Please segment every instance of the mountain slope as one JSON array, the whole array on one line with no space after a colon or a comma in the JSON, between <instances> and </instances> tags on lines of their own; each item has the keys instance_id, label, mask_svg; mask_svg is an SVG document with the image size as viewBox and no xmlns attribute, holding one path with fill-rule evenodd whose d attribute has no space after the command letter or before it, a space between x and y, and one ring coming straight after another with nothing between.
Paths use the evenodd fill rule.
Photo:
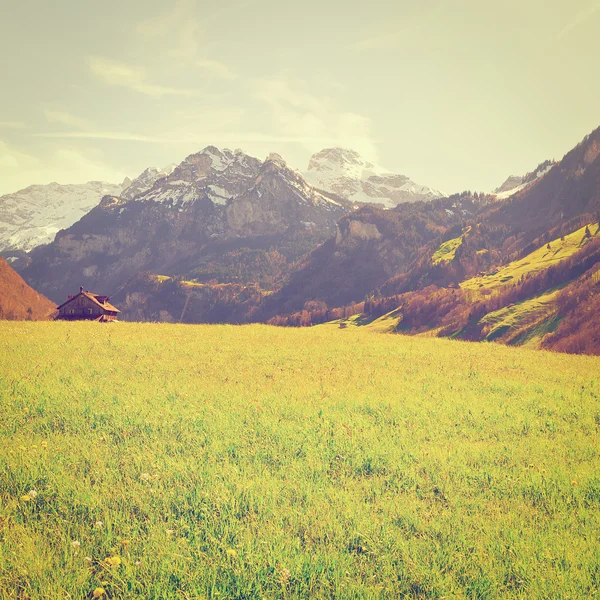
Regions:
<instances>
[{"instance_id":1,"label":"mountain slope","mask_svg":"<svg viewBox=\"0 0 600 600\"><path fill-rule=\"evenodd\" d=\"M55 304L31 288L21 277L4 259L0 257L0 319L17 320L42 320L49 319L56 308Z\"/></svg>"},{"instance_id":2,"label":"mountain slope","mask_svg":"<svg viewBox=\"0 0 600 600\"><path fill-rule=\"evenodd\" d=\"M523 258L507 264L497 272L461 282L459 286L444 288L433 285L392 296L371 295L362 302L328 310L322 303L307 304L303 311L284 317L273 317L269 322L276 325L306 326L330 321L329 326L357 326L379 332L400 332L405 334L435 337L449 337L474 341L492 341L507 344L575 353L600 354L600 321L597 316L600 305L600 223L592 223L566 236L552 240Z\"/></svg>"},{"instance_id":3,"label":"mountain slope","mask_svg":"<svg viewBox=\"0 0 600 600\"><path fill-rule=\"evenodd\" d=\"M333 234L338 220L350 210L351 205L342 199L314 190L276 154L262 162L241 152L207 147L203 151L189 156L168 175L156 179L150 188L131 199L106 196L101 203L70 228L60 233L52 244L31 253L31 263L23 272L27 279L58 302L70 290L82 286L112 294L130 278L142 271L171 275L197 276L220 268L220 258L235 251L253 249L268 253L278 250L290 264Z\"/></svg>"},{"instance_id":4,"label":"mountain slope","mask_svg":"<svg viewBox=\"0 0 600 600\"><path fill-rule=\"evenodd\" d=\"M360 302L366 294L382 285L393 276L406 271L427 249L428 245L453 228L461 230L464 219L479 210L479 202L472 197L456 198L428 202L405 203L391 210L385 210L372 207L363 207L340 220L335 237L330 239L310 254L278 292L266 299L264 310L268 318L277 314L285 314L299 310L305 302L315 300L324 302L331 307L352 302Z\"/></svg>"},{"instance_id":5,"label":"mountain slope","mask_svg":"<svg viewBox=\"0 0 600 600\"><path fill-rule=\"evenodd\" d=\"M104 195L118 195L121 191L121 186L102 182L92 181L85 184L77 184L63 185L56 183L45 185L33 185L12 194L8 194L0 197L0 251L18 250L29 251L37 245L50 243L58 231L69 227L100 202Z\"/></svg>"},{"instance_id":6,"label":"mountain slope","mask_svg":"<svg viewBox=\"0 0 600 600\"><path fill-rule=\"evenodd\" d=\"M553 229L565 225L571 220L587 215L590 222L600 211L600 126L590 134L544 175L506 201L490 207L489 211L481 217L489 226L496 227L501 226L506 227L514 238L507 247L508 252L522 248Z\"/></svg>"},{"instance_id":7,"label":"mountain slope","mask_svg":"<svg viewBox=\"0 0 600 600\"><path fill-rule=\"evenodd\" d=\"M390 173L372 163L365 160L356 151L340 148L327 148L313 155L309 161L308 170L303 174L307 181L316 187L339 195L355 203L372 203L382 205L386 208L392 208L400 203L434 199L442 196L442 193L429 187L417 184L404 175Z\"/></svg>"}]
</instances>

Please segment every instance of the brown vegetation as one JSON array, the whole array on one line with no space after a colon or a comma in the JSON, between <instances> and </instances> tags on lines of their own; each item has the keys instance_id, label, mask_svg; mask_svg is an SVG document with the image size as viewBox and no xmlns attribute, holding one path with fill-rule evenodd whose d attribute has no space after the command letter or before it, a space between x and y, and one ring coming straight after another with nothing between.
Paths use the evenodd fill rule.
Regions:
<instances>
[{"instance_id":1,"label":"brown vegetation","mask_svg":"<svg viewBox=\"0 0 600 600\"><path fill-rule=\"evenodd\" d=\"M55 304L29 286L4 259L0 257L0 319L11 320L45 320L51 318L56 308Z\"/></svg>"}]
</instances>

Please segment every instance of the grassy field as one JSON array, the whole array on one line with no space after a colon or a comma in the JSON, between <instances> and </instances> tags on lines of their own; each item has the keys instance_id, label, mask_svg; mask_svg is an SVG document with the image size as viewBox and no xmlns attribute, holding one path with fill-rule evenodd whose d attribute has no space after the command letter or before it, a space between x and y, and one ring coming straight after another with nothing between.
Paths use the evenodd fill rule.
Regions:
<instances>
[{"instance_id":1,"label":"grassy field","mask_svg":"<svg viewBox=\"0 0 600 600\"><path fill-rule=\"evenodd\" d=\"M391 333L395 332L400 322L402 317L400 309L396 309L377 318L373 318L361 313L350 317L327 322L316 326L320 329L325 328L329 329L338 328L343 324L347 327L360 327L368 331L380 333Z\"/></svg>"},{"instance_id":2,"label":"grassy field","mask_svg":"<svg viewBox=\"0 0 600 600\"><path fill-rule=\"evenodd\" d=\"M154 324L36 323L0 322L0 598L327 598L592 598L600 595L600 360L484 344L377 334L359 328L278 329L266 326L195 326Z\"/></svg>"}]
</instances>

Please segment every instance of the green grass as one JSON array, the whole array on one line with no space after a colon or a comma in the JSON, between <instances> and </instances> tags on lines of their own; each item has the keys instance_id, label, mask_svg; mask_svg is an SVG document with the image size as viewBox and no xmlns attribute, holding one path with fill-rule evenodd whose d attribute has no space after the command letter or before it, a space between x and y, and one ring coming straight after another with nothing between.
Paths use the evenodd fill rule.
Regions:
<instances>
[{"instance_id":1,"label":"green grass","mask_svg":"<svg viewBox=\"0 0 600 600\"><path fill-rule=\"evenodd\" d=\"M528 299L519 303L511 305L485 315L479 322L489 326L485 339L488 341L493 341L519 329L530 323L548 318L556 311L555 300L559 290L554 290ZM528 339L530 345L533 345L533 340L530 335Z\"/></svg>"},{"instance_id":2,"label":"green grass","mask_svg":"<svg viewBox=\"0 0 600 600\"><path fill-rule=\"evenodd\" d=\"M550 249L545 245L534 251L522 259L510 263L501 267L496 271L488 275L475 277L461 283L460 287L464 289L479 290L493 290L507 285L511 285L518 282L521 276L542 271L573 255L588 241L585 235L585 227L584 227L564 237L564 241L558 238L550 242ZM596 224L589 225L591 236L598 235L600 227Z\"/></svg>"},{"instance_id":3,"label":"green grass","mask_svg":"<svg viewBox=\"0 0 600 600\"><path fill-rule=\"evenodd\" d=\"M435 265L439 264L443 262L448 262L454 259L456 251L462 244L463 240L462 236L455 238L451 239L441 244L439 248L432 256L432 264Z\"/></svg>"},{"instance_id":4,"label":"green grass","mask_svg":"<svg viewBox=\"0 0 600 600\"><path fill-rule=\"evenodd\" d=\"M593 598L600 593L600 360L484 344L373 334L363 328L278 329L266 326L195 326L158 324L0 323L0 598L86 598L100 585L111 598L479 598Z\"/></svg>"},{"instance_id":5,"label":"green grass","mask_svg":"<svg viewBox=\"0 0 600 600\"><path fill-rule=\"evenodd\" d=\"M347 327L360 327L368 331L380 333L392 333L396 331L402 318L401 309L397 308L382 316L375 319L363 313L354 315L348 318L331 321L318 325L315 327L328 329L335 328L339 329L341 324Z\"/></svg>"}]
</instances>

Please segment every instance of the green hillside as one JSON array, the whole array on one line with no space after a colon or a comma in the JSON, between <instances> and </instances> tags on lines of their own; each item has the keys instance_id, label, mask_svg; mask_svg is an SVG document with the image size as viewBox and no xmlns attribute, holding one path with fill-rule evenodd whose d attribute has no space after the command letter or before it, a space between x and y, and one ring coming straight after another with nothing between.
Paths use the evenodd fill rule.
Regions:
<instances>
[{"instance_id":1,"label":"green hillside","mask_svg":"<svg viewBox=\"0 0 600 600\"><path fill-rule=\"evenodd\" d=\"M435 265L439 264L443 262L448 262L454 259L457 249L461 246L463 241L463 237L461 236L456 238L451 239L441 244L439 249L432 255L432 264Z\"/></svg>"},{"instance_id":2,"label":"green hillside","mask_svg":"<svg viewBox=\"0 0 600 600\"><path fill-rule=\"evenodd\" d=\"M532 252L523 258L503 266L488 275L475 277L461 283L460 287L467 290L494 290L509 284L517 283L522 276L537 273L573 255L587 243L588 239L585 234L586 227L583 227L563 238L558 238ZM598 235L600 228L600 224L590 224L589 229L592 236Z\"/></svg>"},{"instance_id":3,"label":"green hillside","mask_svg":"<svg viewBox=\"0 0 600 600\"><path fill-rule=\"evenodd\" d=\"M492 341L501 338L510 338L511 334L534 322L544 321L556 312L555 300L558 292L555 290L486 314L479 322L488 326L484 329L485 340ZM527 337L529 345L533 345L534 341L531 336Z\"/></svg>"},{"instance_id":4,"label":"green hillside","mask_svg":"<svg viewBox=\"0 0 600 600\"><path fill-rule=\"evenodd\" d=\"M2 322L0 334L0 598L83 598L92 596L114 598L590 598L597 594L600 532L599 359L435 339L373 334L358 327L277 328L266 326L201 326L157 324L31 323Z\"/></svg>"}]
</instances>

